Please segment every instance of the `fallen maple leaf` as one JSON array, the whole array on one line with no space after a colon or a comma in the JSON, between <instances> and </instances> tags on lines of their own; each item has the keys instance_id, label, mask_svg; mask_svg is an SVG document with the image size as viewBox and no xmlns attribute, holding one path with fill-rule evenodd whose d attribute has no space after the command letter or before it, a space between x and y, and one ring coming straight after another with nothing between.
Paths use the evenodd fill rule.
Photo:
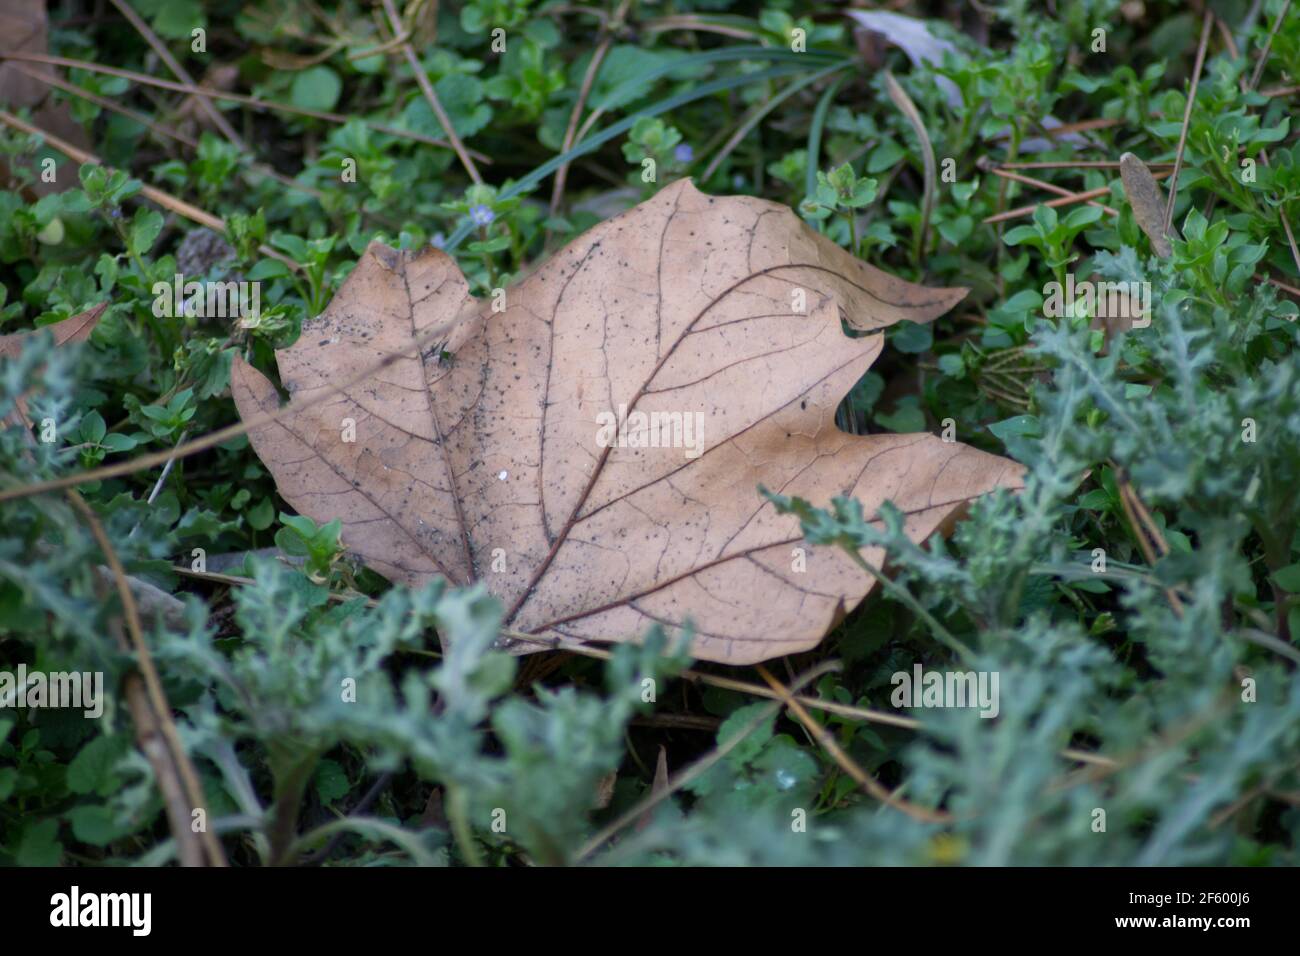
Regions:
<instances>
[{"instance_id":1,"label":"fallen maple leaf","mask_svg":"<svg viewBox=\"0 0 1300 956\"><path fill-rule=\"evenodd\" d=\"M583 235L507 292L504 313L474 299L452 259L433 248L410 255L372 244L326 311L305 327L298 343L277 353L281 378L294 399L307 402L405 347L412 353L355 386L253 429L249 435L287 502L319 522L339 518L348 548L390 579L415 584L441 574L459 585L481 580L504 604L509 629L588 640L631 641L656 622L673 631L691 620L696 628L692 652L699 658L743 664L808 649L875 583L837 549L806 549L795 518L778 515L756 486L821 503L836 495L856 495L869 515L887 498L907 513L909 534L924 540L979 493L1020 482L1015 463L927 434L852 436L835 427L835 407L881 352L883 335L847 336L839 320L876 331L902 319L929 322L963 298L966 290L921 288L871 268L807 227L788 208L751 197L707 197L684 180ZM278 408L277 390L259 371L236 359L231 385L241 416L250 421ZM703 425L696 448L631 446L654 434L635 418L637 413L680 416L682 445L689 422ZM414 354L416 339L456 315L445 349ZM608 426L612 413L630 425L622 445Z\"/></svg>"}]
</instances>

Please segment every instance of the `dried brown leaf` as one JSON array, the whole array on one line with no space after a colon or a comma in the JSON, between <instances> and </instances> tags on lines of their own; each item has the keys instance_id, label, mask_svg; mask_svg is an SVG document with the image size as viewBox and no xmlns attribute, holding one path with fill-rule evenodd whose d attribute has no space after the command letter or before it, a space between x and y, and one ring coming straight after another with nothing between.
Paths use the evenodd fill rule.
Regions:
<instances>
[{"instance_id":1,"label":"dried brown leaf","mask_svg":"<svg viewBox=\"0 0 1300 956\"><path fill-rule=\"evenodd\" d=\"M885 70L886 88L890 99L904 115L916 135L923 164L924 184L920 223L917 231L916 250L923 250L926 245L937 186L937 166L933 147L922 116L912 100L890 72Z\"/></svg>"},{"instance_id":2,"label":"dried brown leaf","mask_svg":"<svg viewBox=\"0 0 1300 956\"><path fill-rule=\"evenodd\" d=\"M480 580L503 602L510 629L593 640L632 641L657 622L672 632L693 621L696 657L742 664L807 649L868 593L875 581L835 548L809 549L794 518L780 515L755 491L758 485L825 504L833 495L856 495L870 515L888 498L907 514L909 534L920 541L951 520L971 499L994 488L1019 486L1021 470L1015 463L927 434L851 436L835 427L835 408L884 346L879 330L902 319L929 322L959 302L966 290L920 288L866 265L807 227L788 208L751 197L707 197L685 180L580 237L506 292L505 312L472 298L454 261L434 248L410 255L372 244L327 310L305 327L298 343L277 353L281 380L302 408L252 430L249 436L289 504L320 522L340 518L347 547L396 582L418 584L439 574L460 585ZM681 448L599 444L599 417L620 407L704 422L698 457ZM445 348L405 357L364 382L310 406L306 402L355 377L454 315L459 317ZM276 410L277 390L261 372L237 359L231 385L242 418ZM840 321L876 333L850 338ZM345 441L346 418L355 421L356 441ZM791 308L803 290L805 313Z\"/></svg>"},{"instance_id":3,"label":"dried brown leaf","mask_svg":"<svg viewBox=\"0 0 1300 956\"><path fill-rule=\"evenodd\" d=\"M1164 225L1166 201L1162 189L1142 160L1131 153L1124 153L1120 159L1120 170L1127 200L1133 212L1135 221L1147 236L1156 255L1161 258L1167 258L1173 253Z\"/></svg>"},{"instance_id":4,"label":"dried brown leaf","mask_svg":"<svg viewBox=\"0 0 1300 956\"><path fill-rule=\"evenodd\" d=\"M0 357L13 359L20 355L27 340L34 335L46 330L53 334L56 346L61 346L68 343L84 341L88 338L107 307L106 303L91 308L82 313L38 329L19 332L0 336Z\"/></svg>"}]
</instances>

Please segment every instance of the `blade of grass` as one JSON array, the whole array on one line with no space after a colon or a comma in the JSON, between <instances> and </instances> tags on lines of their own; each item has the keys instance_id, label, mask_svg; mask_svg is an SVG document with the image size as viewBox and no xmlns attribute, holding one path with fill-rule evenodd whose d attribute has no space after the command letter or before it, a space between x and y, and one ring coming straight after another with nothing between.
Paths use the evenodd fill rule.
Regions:
<instances>
[{"instance_id":1,"label":"blade of grass","mask_svg":"<svg viewBox=\"0 0 1300 956\"><path fill-rule=\"evenodd\" d=\"M812 196L816 187L816 173L819 169L821 142L823 132L830 107L841 86L847 81L847 77L840 77L830 84L823 93L814 111L810 124L806 154L805 189L804 196Z\"/></svg>"},{"instance_id":2,"label":"blade of grass","mask_svg":"<svg viewBox=\"0 0 1300 956\"><path fill-rule=\"evenodd\" d=\"M760 60L807 63L816 62L847 61L845 57L825 51L812 51L802 54L777 48L734 46L693 54L665 65L660 65L627 80L608 93L602 101L594 105L591 113L580 128L575 141L581 141L600 118L623 96L654 80L685 69L695 69L715 63L749 60Z\"/></svg>"},{"instance_id":3,"label":"blade of grass","mask_svg":"<svg viewBox=\"0 0 1300 956\"><path fill-rule=\"evenodd\" d=\"M932 144L922 118L914 103L888 69L885 73L886 87L891 100L903 114L917 137L923 163L924 177L923 197L920 222L916 234L913 250L913 261L919 268L921 256L924 251L937 188L937 167Z\"/></svg>"}]
</instances>

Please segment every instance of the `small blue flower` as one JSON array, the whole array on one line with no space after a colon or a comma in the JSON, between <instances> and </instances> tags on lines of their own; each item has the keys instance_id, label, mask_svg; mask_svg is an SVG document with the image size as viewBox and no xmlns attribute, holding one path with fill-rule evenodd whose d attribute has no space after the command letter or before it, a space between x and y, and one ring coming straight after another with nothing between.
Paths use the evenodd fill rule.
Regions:
<instances>
[{"instance_id":1,"label":"small blue flower","mask_svg":"<svg viewBox=\"0 0 1300 956\"><path fill-rule=\"evenodd\" d=\"M444 249L446 238L443 232L436 232L430 240L431 245L435 248L440 249Z\"/></svg>"},{"instance_id":2,"label":"small blue flower","mask_svg":"<svg viewBox=\"0 0 1300 956\"><path fill-rule=\"evenodd\" d=\"M474 224L481 226L485 226L493 222L495 215L492 209L488 205L480 204L470 208L470 217Z\"/></svg>"},{"instance_id":3,"label":"small blue flower","mask_svg":"<svg viewBox=\"0 0 1300 956\"><path fill-rule=\"evenodd\" d=\"M693 148L688 144L683 143L676 146L674 153L674 157L677 162L683 164L690 163L693 159Z\"/></svg>"}]
</instances>

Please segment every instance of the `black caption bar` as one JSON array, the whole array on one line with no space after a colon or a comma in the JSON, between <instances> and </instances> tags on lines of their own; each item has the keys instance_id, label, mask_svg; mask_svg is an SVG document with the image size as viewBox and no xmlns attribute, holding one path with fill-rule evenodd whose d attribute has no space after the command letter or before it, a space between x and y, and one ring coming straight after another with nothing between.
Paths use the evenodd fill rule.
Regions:
<instances>
[{"instance_id":1,"label":"black caption bar","mask_svg":"<svg viewBox=\"0 0 1300 956\"><path fill-rule=\"evenodd\" d=\"M1063 934L1063 938L1199 936L1225 945L1257 930L1277 932L1292 923L1294 907L1285 869L1097 869L619 870L317 868L289 870L118 869L0 870L5 942L76 935L79 941L136 945L159 941L248 942L275 926L300 942L365 943L407 932L432 940L447 932L471 932L493 942L512 932L536 942L547 925L594 930L603 925L623 934L634 924L666 941L698 924L703 912L734 939L754 929L765 935L775 920L815 933L818 925L846 927L845 919L869 934L924 926L926 941L969 932L972 925L1016 939L1022 932Z\"/></svg>"}]
</instances>

